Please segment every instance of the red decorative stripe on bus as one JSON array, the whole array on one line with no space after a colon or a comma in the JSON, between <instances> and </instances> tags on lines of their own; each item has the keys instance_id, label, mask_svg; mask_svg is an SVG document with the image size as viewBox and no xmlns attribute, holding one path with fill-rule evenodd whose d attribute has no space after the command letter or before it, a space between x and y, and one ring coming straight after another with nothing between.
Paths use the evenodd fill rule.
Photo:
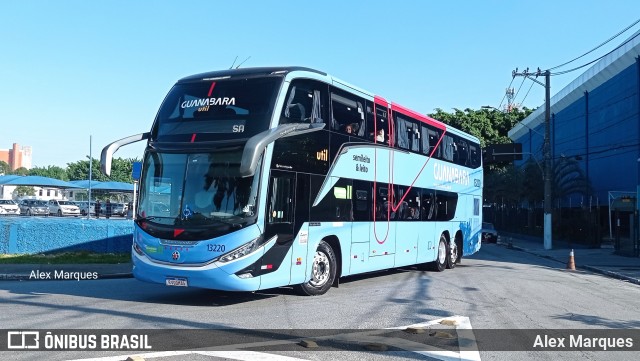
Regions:
<instances>
[{"instance_id":1,"label":"red decorative stripe on bus","mask_svg":"<svg viewBox=\"0 0 640 361\"><path fill-rule=\"evenodd\" d=\"M446 125L443 123L427 116L421 114L409 109L402 106L396 103L391 103L391 109L400 113L416 119L422 122L433 126L441 130L446 130Z\"/></svg>"},{"instance_id":2,"label":"red decorative stripe on bus","mask_svg":"<svg viewBox=\"0 0 640 361\"><path fill-rule=\"evenodd\" d=\"M209 90L208 95L208 97L211 97L212 92L216 84L216 82L212 82L212 83Z\"/></svg>"},{"instance_id":3,"label":"red decorative stripe on bus","mask_svg":"<svg viewBox=\"0 0 640 361\"><path fill-rule=\"evenodd\" d=\"M191 143L193 143L194 142L196 137L196 133L193 133L192 137L191 138Z\"/></svg>"}]
</instances>

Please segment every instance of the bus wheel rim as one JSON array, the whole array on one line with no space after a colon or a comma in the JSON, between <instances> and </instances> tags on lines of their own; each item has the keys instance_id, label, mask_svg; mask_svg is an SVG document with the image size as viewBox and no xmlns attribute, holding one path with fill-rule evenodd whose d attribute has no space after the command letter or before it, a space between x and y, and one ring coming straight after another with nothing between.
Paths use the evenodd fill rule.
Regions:
<instances>
[{"instance_id":1,"label":"bus wheel rim","mask_svg":"<svg viewBox=\"0 0 640 361\"><path fill-rule=\"evenodd\" d=\"M439 246L438 255L438 260L440 264L444 264L444 263L446 259L446 246L444 242L440 242Z\"/></svg>"},{"instance_id":2,"label":"bus wheel rim","mask_svg":"<svg viewBox=\"0 0 640 361\"><path fill-rule=\"evenodd\" d=\"M312 277L310 281L309 281L312 286L317 287L322 287L328 280L331 271L330 267L329 260L326 254L322 252L317 252L314 258L312 273Z\"/></svg>"},{"instance_id":3,"label":"bus wheel rim","mask_svg":"<svg viewBox=\"0 0 640 361\"><path fill-rule=\"evenodd\" d=\"M457 260L458 255L457 244L455 243L451 245L450 258L452 263L455 263Z\"/></svg>"}]
</instances>

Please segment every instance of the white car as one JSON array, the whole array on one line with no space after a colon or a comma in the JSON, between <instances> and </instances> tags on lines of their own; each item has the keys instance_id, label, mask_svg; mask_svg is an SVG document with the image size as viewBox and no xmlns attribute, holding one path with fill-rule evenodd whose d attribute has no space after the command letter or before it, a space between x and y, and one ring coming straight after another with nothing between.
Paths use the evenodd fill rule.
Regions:
<instances>
[{"instance_id":1,"label":"white car","mask_svg":"<svg viewBox=\"0 0 640 361\"><path fill-rule=\"evenodd\" d=\"M18 205L15 201L11 200L0 200L0 214L5 215L18 215L20 214L20 210Z\"/></svg>"},{"instance_id":2,"label":"white car","mask_svg":"<svg viewBox=\"0 0 640 361\"><path fill-rule=\"evenodd\" d=\"M88 212L90 215L95 215L95 202L93 201L89 202L85 201L81 201L79 202L75 202L78 206L80 210L82 216L86 216Z\"/></svg>"},{"instance_id":3,"label":"white car","mask_svg":"<svg viewBox=\"0 0 640 361\"><path fill-rule=\"evenodd\" d=\"M71 201L57 200L49 200L48 205L50 214L61 216L69 215L80 216L80 208Z\"/></svg>"}]
</instances>

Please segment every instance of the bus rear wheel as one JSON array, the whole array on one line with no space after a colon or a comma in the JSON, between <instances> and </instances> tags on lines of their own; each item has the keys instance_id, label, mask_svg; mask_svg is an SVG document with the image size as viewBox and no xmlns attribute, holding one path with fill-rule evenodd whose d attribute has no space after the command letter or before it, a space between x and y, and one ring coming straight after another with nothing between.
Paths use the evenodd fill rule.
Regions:
<instances>
[{"instance_id":1,"label":"bus rear wheel","mask_svg":"<svg viewBox=\"0 0 640 361\"><path fill-rule=\"evenodd\" d=\"M447 268L449 248L448 243L446 238L443 233L440 238L438 247L438 251L436 260L427 264L428 268L433 271L440 272L444 271Z\"/></svg>"},{"instance_id":2,"label":"bus rear wheel","mask_svg":"<svg viewBox=\"0 0 640 361\"><path fill-rule=\"evenodd\" d=\"M458 261L459 250L458 249L458 244L457 240L456 240L449 245L449 250L446 264L446 268L451 269L455 268Z\"/></svg>"},{"instance_id":3,"label":"bus rear wheel","mask_svg":"<svg viewBox=\"0 0 640 361\"><path fill-rule=\"evenodd\" d=\"M295 286L296 291L301 295L312 296L321 295L327 292L332 285L336 277L337 265L335 254L331 247L325 241L321 241L316 251L313 262L311 278L308 282Z\"/></svg>"}]
</instances>

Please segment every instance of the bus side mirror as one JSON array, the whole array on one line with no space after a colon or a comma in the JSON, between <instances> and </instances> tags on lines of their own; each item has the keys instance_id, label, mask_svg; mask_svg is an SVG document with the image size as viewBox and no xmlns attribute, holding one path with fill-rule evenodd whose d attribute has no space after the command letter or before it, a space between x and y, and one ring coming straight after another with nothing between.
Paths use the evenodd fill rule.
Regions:
<instances>
[{"instance_id":1,"label":"bus side mirror","mask_svg":"<svg viewBox=\"0 0 640 361\"><path fill-rule=\"evenodd\" d=\"M101 153L101 170L105 175L110 176L113 154L121 147L125 145L131 144L143 140L147 140L151 134L148 132L130 136L116 141L111 143L104 147Z\"/></svg>"}]
</instances>

